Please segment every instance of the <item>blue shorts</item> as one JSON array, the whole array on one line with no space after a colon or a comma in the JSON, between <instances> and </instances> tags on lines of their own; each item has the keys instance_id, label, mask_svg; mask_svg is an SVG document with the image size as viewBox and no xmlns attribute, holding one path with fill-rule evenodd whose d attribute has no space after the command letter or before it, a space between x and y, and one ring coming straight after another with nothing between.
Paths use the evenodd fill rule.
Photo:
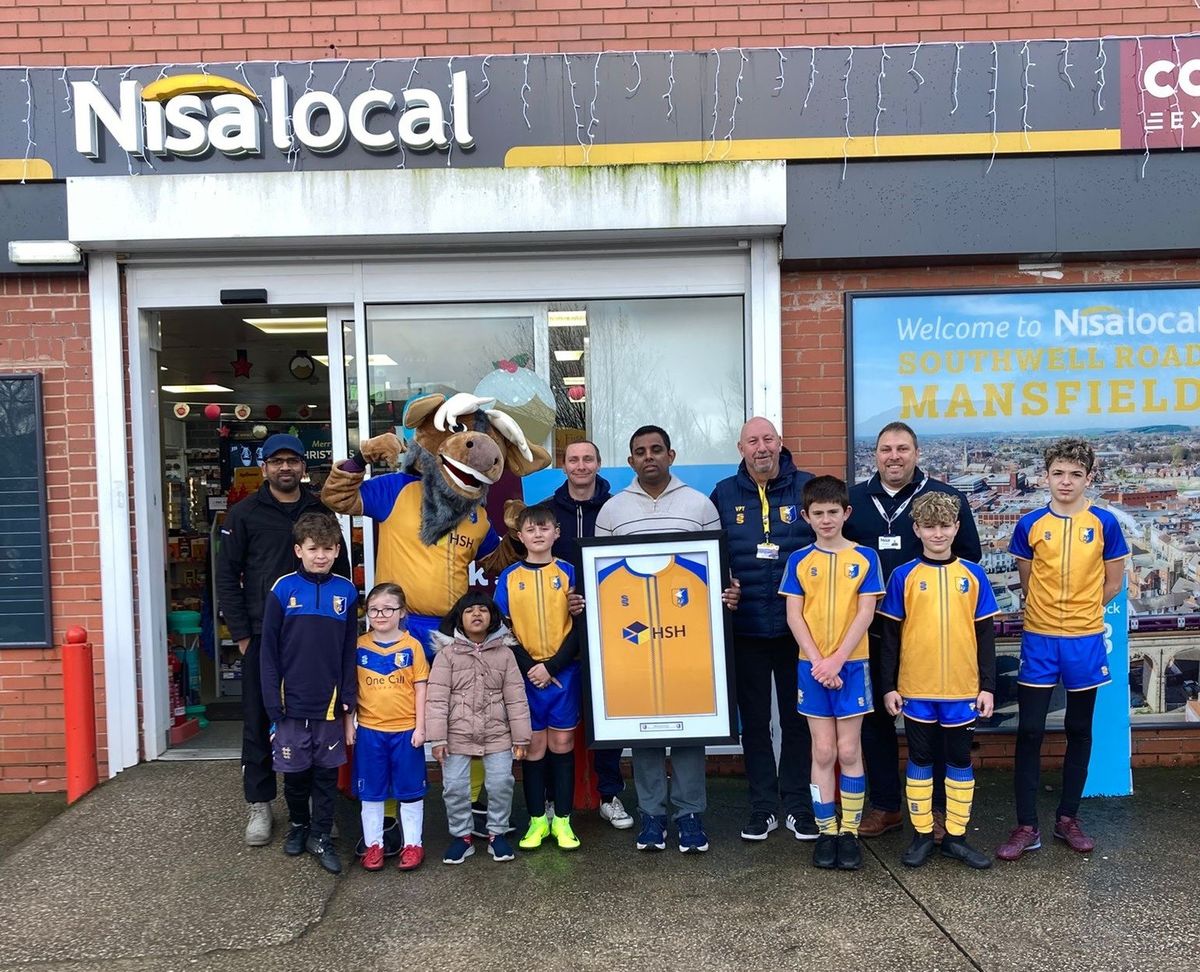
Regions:
<instances>
[{"instance_id":1,"label":"blue shorts","mask_svg":"<svg viewBox=\"0 0 1200 972\"><path fill-rule=\"evenodd\" d=\"M903 701L902 714L905 718L924 723L937 724L945 728L953 728L973 724L977 717L976 700L941 700L907 699Z\"/></svg>"},{"instance_id":2,"label":"blue shorts","mask_svg":"<svg viewBox=\"0 0 1200 972\"><path fill-rule=\"evenodd\" d=\"M579 662L574 662L561 671L556 677L561 687L550 683L544 688L537 688L526 678L525 687L529 705L532 731L551 729L566 730L573 729L580 723L580 701Z\"/></svg>"},{"instance_id":3,"label":"blue shorts","mask_svg":"<svg viewBox=\"0 0 1200 972\"><path fill-rule=\"evenodd\" d=\"M1022 635L1020 662L1017 678L1018 684L1033 687L1054 687L1061 678L1066 691L1079 691L1095 688L1111 682L1103 633L1068 637L1043 635L1025 631Z\"/></svg>"},{"instance_id":4,"label":"blue shorts","mask_svg":"<svg viewBox=\"0 0 1200 972\"><path fill-rule=\"evenodd\" d=\"M841 689L829 689L817 682L812 675L813 664L805 659L797 662L797 712L807 717L825 719L844 719L864 715L873 711L871 680L867 660L847 661L839 673L843 683Z\"/></svg>"},{"instance_id":5,"label":"blue shorts","mask_svg":"<svg viewBox=\"0 0 1200 972\"><path fill-rule=\"evenodd\" d=\"M360 726L357 731L354 760L355 793L361 801L378 802L393 798L399 800L415 800L424 796L427 788L425 753L424 746L413 747L412 742L413 731L388 732Z\"/></svg>"},{"instance_id":6,"label":"blue shorts","mask_svg":"<svg viewBox=\"0 0 1200 972\"><path fill-rule=\"evenodd\" d=\"M333 720L305 719L284 717L270 727L270 740L272 748L273 768L278 772L289 773L304 772L314 767L325 769L338 768L346 762L346 748L344 742L344 724L341 718Z\"/></svg>"}]
</instances>

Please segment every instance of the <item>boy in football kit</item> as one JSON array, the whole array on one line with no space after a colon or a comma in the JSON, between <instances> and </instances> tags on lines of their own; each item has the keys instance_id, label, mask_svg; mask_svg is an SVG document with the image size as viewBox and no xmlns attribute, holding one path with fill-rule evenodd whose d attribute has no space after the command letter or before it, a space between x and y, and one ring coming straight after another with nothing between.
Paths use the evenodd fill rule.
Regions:
<instances>
[{"instance_id":1,"label":"boy in football kit","mask_svg":"<svg viewBox=\"0 0 1200 972\"><path fill-rule=\"evenodd\" d=\"M575 850L581 845L570 824L574 795L575 759L575 729L580 719L580 680L576 631L568 609L568 596L575 584L573 566L552 556L552 548L560 533L556 514L548 504L526 507L517 518L517 532L526 549L525 559L505 569L496 582L496 602L519 643L513 650L525 681L533 734L522 768L522 784L531 822L519 845L524 850L537 849L551 834L562 850ZM555 814L551 820L545 812L547 768L553 783Z\"/></svg>"},{"instance_id":2,"label":"boy in football kit","mask_svg":"<svg viewBox=\"0 0 1200 972\"><path fill-rule=\"evenodd\" d=\"M1019 721L1014 776L1018 824L996 854L1001 860L1013 860L1042 846L1036 808L1042 739L1051 695L1060 678L1068 694L1064 723L1066 742L1060 798L1053 835L1077 852L1088 853L1095 843L1082 829L1077 818L1091 752L1092 725L1097 689L1111 681L1104 642L1104 606L1120 592L1128 547L1115 518L1108 510L1091 505L1085 493L1094 478L1095 454L1091 446L1082 439L1062 439L1049 447L1044 455L1050 498L1048 506L1024 515L1015 527L1009 550L1015 556L1026 603L1018 680Z\"/></svg>"},{"instance_id":3,"label":"boy in football kit","mask_svg":"<svg viewBox=\"0 0 1200 972\"><path fill-rule=\"evenodd\" d=\"M863 861L857 835L866 792L861 747L862 717L873 710L868 663L867 633L883 588L878 556L872 549L856 545L842 536L842 527L850 513L847 484L831 475L808 480L802 491L803 515L816 534L816 541L790 554L778 593L787 597L787 622L799 646L797 711L806 717L812 739L811 789L814 815L819 832L812 855L815 867L857 870ZM839 760L842 809L840 835L834 807L834 767Z\"/></svg>"},{"instance_id":4,"label":"boy in football kit","mask_svg":"<svg viewBox=\"0 0 1200 972\"><path fill-rule=\"evenodd\" d=\"M884 619L881 668L885 707L894 716L903 713L908 751L906 798L916 836L900 860L909 868L924 865L935 849L932 808L934 745L938 725L945 745L946 834L941 843L941 853L977 869L990 868L991 858L967 844L965 835L973 801L974 781L970 751L976 716L990 717L994 707L995 659L993 618L999 611L985 571L978 564L955 557L950 549L959 526L960 503L957 497L937 491L919 496L910 507L914 530L922 543L922 555L893 570L878 614Z\"/></svg>"}]
</instances>

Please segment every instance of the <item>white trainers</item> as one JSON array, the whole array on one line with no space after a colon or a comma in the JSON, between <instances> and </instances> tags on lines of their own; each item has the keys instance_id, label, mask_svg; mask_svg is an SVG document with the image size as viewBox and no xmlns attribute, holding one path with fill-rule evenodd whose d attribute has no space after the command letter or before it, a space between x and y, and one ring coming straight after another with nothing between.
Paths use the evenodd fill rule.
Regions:
<instances>
[{"instance_id":1,"label":"white trainers","mask_svg":"<svg viewBox=\"0 0 1200 972\"><path fill-rule=\"evenodd\" d=\"M611 800L602 801L599 808L600 817L610 823L614 828L622 830L631 828L634 824L634 818L627 812L619 798L614 796Z\"/></svg>"},{"instance_id":2,"label":"white trainers","mask_svg":"<svg viewBox=\"0 0 1200 972\"><path fill-rule=\"evenodd\" d=\"M249 803L248 810L248 819L244 836L245 845L254 847L270 844L272 834L273 820L271 805L265 802Z\"/></svg>"}]
</instances>

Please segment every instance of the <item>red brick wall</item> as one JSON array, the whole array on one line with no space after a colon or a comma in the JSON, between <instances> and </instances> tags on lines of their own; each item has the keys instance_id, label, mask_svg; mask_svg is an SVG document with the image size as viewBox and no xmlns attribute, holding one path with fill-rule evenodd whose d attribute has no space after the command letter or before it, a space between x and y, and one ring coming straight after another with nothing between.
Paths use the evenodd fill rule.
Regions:
<instances>
[{"instance_id":1,"label":"red brick wall","mask_svg":"<svg viewBox=\"0 0 1200 972\"><path fill-rule=\"evenodd\" d=\"M1020 273L1014 263L976 266L809 272L784 272L781 283L782 323L783 435L799 464L815 472L846 475L845 341L844 297L847 292L887 290L1010 287L1031 288L1062 285L1103 285L1169 281L1200 281L1200 260L1188 260L1066 264L1060 281Z\"/></svg>"},{"instance_id":2,"label":"red brick wall","mask_svg":"<svg viewBox=\"0 0 1200 972\"><path fill-rule=\"evenodd\" d=\"M60 645L67 627L78 624L86 627L94 644L101 778L105 776L103 666L97 491L93 444L95 420L91 387L91 349L86 277L0 277L0 372L42 373L54 640ZM59 649L0 649L0 793L65 789L61 660Z\"/></svg>"},{"instance_id":3,"label":"red brick wall","mask_svg":"<svg viewBox=\"0 0 1200 972\"><path fill-rule=\"evenodd\" d=\"M173 61L398 57L465 54L652 49L707 49L712 47L902 43L924 40L980 40L1188 32L1200 24L1200 14L1191 0L845 0L841 2L719 2L715 0L338 0L249 2L107 3L102 0L0 0L0 63L33 65L166 63Z\"/></svg>"}]
</instances>

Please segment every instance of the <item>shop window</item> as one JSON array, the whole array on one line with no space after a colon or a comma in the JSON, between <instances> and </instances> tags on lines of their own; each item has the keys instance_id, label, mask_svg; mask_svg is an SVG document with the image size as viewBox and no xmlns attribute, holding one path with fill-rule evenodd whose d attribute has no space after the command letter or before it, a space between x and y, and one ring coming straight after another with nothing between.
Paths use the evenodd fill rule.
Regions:
<instances>
[{"instance_id":1,"label":"shop window","mask_svg":"<svg viewBox=\"0 0 1200 972\"><path fill-rule=\"evenodd\" d=\"M0 375L0 454L6 459L0 467L0 646L38 647L51 645L51 628L47 510L41 403L41 375Z\"/></svg>"}]
</instances>

